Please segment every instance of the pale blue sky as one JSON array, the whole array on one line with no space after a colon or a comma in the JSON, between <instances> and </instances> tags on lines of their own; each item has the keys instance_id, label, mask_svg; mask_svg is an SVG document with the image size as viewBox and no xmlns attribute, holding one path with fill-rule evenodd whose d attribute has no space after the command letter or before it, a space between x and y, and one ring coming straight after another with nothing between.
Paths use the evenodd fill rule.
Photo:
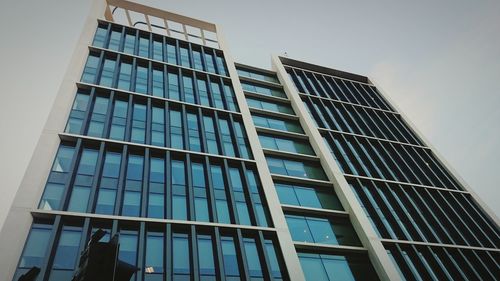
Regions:
<instances>
[{"instance_id":1,"label":"pale blue sky","mask_svg":"<svg viewBox=\"0 0 500 281\"><path fill-rule=\"evenodd\" d=\"M500 212L499 164L500 156L500 38L500 1L466 0L422 1L337 1L255 0L251 1L219 0L210 1L172 0L145 0L138 2L216 23L222 27L231 52L236 61L266 68L270 66L270 55L287 52L290 57L368 76L377 82L418 128L498 216ZM0 35L2 39L0 57L0 132L0 176L2 180L2 195L0 199L0 225L3 220L22 177L49 111L89 9L91 1L21 0L1 0L0 5Z\"/></svg>"}]
</instances>

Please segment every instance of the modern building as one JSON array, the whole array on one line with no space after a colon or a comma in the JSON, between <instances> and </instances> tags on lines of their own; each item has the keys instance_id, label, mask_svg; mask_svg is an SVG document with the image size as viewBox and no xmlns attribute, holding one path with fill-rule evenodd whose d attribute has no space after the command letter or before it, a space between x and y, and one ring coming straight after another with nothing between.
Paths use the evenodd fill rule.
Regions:
<instances>
[{"instance_id":1,"label":"modern building","mask_svg":"<svg viewBox=\"0 0 500 281\"><path fill-rule=\"evenodd\" d=\"M498 220L368 77L277 56L272 57L272 71L235 63L217 25L131 2L116 0L95 0L91 11L45 127L0 235L0 280L15 280L33 266L42 268L37 281L69 281L74 273L79 257L93 232L101 228L120 237L119 258L140 268L133 281L182 280L208 281L265 280L321 281L354 280L500 280L500 233Z\"/></svg>"}]
</instances>

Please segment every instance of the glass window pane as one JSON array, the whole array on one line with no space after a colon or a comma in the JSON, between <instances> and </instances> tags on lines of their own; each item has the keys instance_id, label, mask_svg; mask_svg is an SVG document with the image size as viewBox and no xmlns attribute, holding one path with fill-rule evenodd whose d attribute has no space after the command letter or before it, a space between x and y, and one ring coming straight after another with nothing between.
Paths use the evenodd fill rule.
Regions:
<instances>
[{"instance_id":1,"label":"glass window pane","mask_svg":"<svg viewBox=\"0 0 500 281\"><path fill-rule=\"evenodd\" d=\"M173 234L173 253L175 253L175 258L173 258L173 269L174 275L190 275L190 250L188 238L188 234Z\"/></svg>"},{"instance_id":2,"label":"glass window pane","mask_svg":"<svg viewBox=\"0 0 500 281\"><path fill-rule=\"evenodd\" d=\"M226 277L240 277L239 270L238 260L235 247L234 242L232 237L222 237L222 242L221 240L222 248L223 259L224 265L224 269Z\"/></svg>"},{"instance_id":3,"label":"glass window pane","mask_svg":"<svg viewBox=\"0 0 500 281\"><path fill-rule=\"evenodd\" d=\"M304 217L294 216L290 215L286 215L285 217L288 225L288 227L292 236L293 241L304 242L314 242L308 226Z\"/></svg>"},{"instance_id":4,"label":"glass window pane","mask_svg":"<svg viewBox=\"0 0 500 281\"><path fill-rule=\"evenodd\" d=\"M34 266L41 267L44 258L45 258L50 237L51 233L51 229L45 226L41 225L34 224L31 230L24 249L19 266L21 268L30 268Z\"/></svg>"},{"instance_id":5,"label":"glass window pane","mask_svg":"<svg viewBox=\"0 0 500 281\"><path fill-rule=\"evenodd\" d=\"M74 269L77 257L79 253L79 247L81 235L81 230L74 229L69 227L68 228L64 227L59 240L54 260L53 269Z\"/></svg>"},{"instance_id":6,"label":"glass window pane","mask_svg":"<svg viewBox=\"0 0 500 281\"><path fill-rule=\"evenodd\" d=\"M213 250L213 246L211 236L205 235L198 235L198 250L199 270L201 276L215 276L215 267Z\"/></svg>"},{"instance_id":7,"label":"glass window pane","mask_svg":"<svg viewBox=\"0 0 500 281\"><path fill-rule=\"evenodd\" d=\"M301 265L303 271L305 276L306 281L331 281L326 274L325 269L318 255L314 254L299 254L299 258Z\"/></svg>"},{"instance_id":8,"label":"glass window pane","mask_svg":"<svg viewBox=\"0 0 500 281\"><path fill-rule=\"evenodd\" d=\"M164 250L163 243L163 234L159 233L148 233L146 243L146 273L148 270L153 273L159 273L163 272L163 258L164 254L163 248Z\"/></svg>"}]
</instances>

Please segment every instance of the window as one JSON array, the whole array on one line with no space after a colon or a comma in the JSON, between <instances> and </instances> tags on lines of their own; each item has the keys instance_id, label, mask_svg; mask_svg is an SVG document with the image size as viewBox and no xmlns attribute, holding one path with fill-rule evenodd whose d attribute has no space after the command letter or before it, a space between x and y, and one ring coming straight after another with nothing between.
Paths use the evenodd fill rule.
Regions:
<instances>
[{"instance_id":1,"label":"window","mask_svg":"<svg viewBox=\"0 0 500 281\"><path fill-rule=\"evenodd\" d=\"M110 58L105 58L104 63L100 79L100 85L108 87L113 87L113 79L116 62L115 60Z\"/></svg>"},{"instance_id":2,"label":"window","mask_svg":"<svg viewBox=\"0 0 500 281\"><path fill-rule=\"evenodd\" d=\"M168 72L168 98L175 100L180 100L179 83L178 74L177 74L173 72Z\"/></svg>"},{"instance_id":3,"label":"window","mask_svg":"<svg viewBox=\"0 0 500 281\"><path fill-rule=\"evenodd\" d=\"M186 67L190 67L189 51L188 48L180 46L180 53L181 65Z\"/></svg>"},{"instance_id":4,"label":"window","mask_svg":"<svg viewBox=\"0 0 500 281\"><path fill-rule=\"evenodd\" d=\"M201 145L199 129L198 124L198 118L196 114L188 113L187 116L188 133L189 139L189 150L196 151L201 151Z\"/></svg>"},{"instance_id":5,"label":"window","mask_svg":"<svg viewBox=\"0 0 500 281\"><path fill-rule=\"evenodd\" d=\"M225 65L224 58L221 56L217 55L216 57L216 61L218 70L218 73L221 75L228 76L227 71Z\"/></svg>"},{"instance_id":6,"label":"window","mask_svg":"<svg viewBox=\"0 0 500 281\"><path fill-rule=\"evenodd\" d=\"M72 108L67 125L65 131L69 133L80 134L82 128L83 120L85 117L89 101L89 94L81 90L78 90Z\"/></svg>"},{"instance_id":7,"label":"window","mask_svg":"<svg viewBox=\"0 0 500 281\"><path fill-rule=\"evenodd\" d=\"M147 94L148 92L148 67L146 66L142 66L138 65L136 69L136 80L135 91L139 93Z\"/></svg>"},{"instance_id":8,"label":"window","mask_svg":"<svg viewBox=\"0 0 500 281\"><path fill-rule=\"evenodd\" d=\"M210 221L209 211L208 204L208 199L206 186L204 166L200 163L191 163L191 169L193 187L194 195L195 219L198 221Z\"/></svg>"},{"instance_id":9,"label":"window","mask_svg":"<svg viewBox=\"0 0 500 281\"><path fill-rule=\"evenodd\" d=\"M24 248L19 264L19 268L30 268L34 266L41 267L46 256L48 246L51 234L51 226L42 224L33 224L29 235Z\"/></svg>"},{"instance_id":10,"label":"window","mask_svg":"<svg viewBox=\"0 0 500 281\"><path fill-rule=\"evenodd\" d=\"M221 89L219 84L214 82L209 83L211 84L212 95L214 100L214 105L215 107L220 109L224 109L224 105L222 97Z\"/></svg>"},{"instance_id":11,"label":"window","mask_svg":"<svg viewBox=\"0 0 500 281\"><path fill-rule=\"evenodd\" d=\"M81 80L82 82L94 84L96 79L97 70L99 62L99 56L95 54L90 54L85 65L82 76Z\"/></svg>"},{"instance_id":12,"label":"window","mask_svg":"<svg viewBox=\"0 0 500 281\"><path fill-rule=\"evenodd\" d=\"M311 155L315 155L313 150L309 143L305 141L300 141L298 140L281 137L267 135L259 134L259 138L260 142L264 148L283 151L288 152L303 154Z\"/></svg>"},{"instance_id":13,"label":"window","mask_svg":"<svg viewBox=\"0 0 500 281\"><path fill-rule=\"evenodd\" d=\"M217 139L217 135L215 131L213 118L209 116L203 116L204 127L205 131L205 136L207 143L207 145L208 153L215 154L219 154L218 144Z\"/></svg>"},{"instance_id":14,"label":"window","mask_svg":"<svg viewBox=\"0 0 500 281\"><path fill-rule=\"evenodd\" d=\"M266 157L269 168L271 173L280 174L297 177L308 178L320 180L328 180L321 166L312 163L295 161L295 160L280 159L271 157Z\"/></svg>"},{"instance_id":15,"label":"window","mask_svg":"<svg viewBox=\"0 0 500 281\"><path fill-rule=\"evenodd\" d=\"M260 261L258 252L255 240L251 238L244 238L243 241L248 269L250 277L250 280L263 280L263 274Z\"/></svg>"},{"instance_id":16,"label":"window","mask_svg":"<svg viewBox=\"0 0 500 281\"><path fill-rule=\"evenodd\" d=\"M198 70L203 70L203 66L201 52L197 50L193 50L192 55L193 53L194 68Z\"/></svg>"},{"instance_id":17,"label":"window","mask_svg":"<svg viewBox=\"0 0 500 281\"><path fill-rule=\"evenodd\" d=\"M271 102L260 100L253 97L246 97L247 102L250 108L251 107L270 111L294 115L294 112L290 105Z\"/></svg>"},{"instance_id":18,"label":"window","mask_svg":"<svg viewBox=\"0 0 500 281\"><path fill-rule=\"evenodd\" d=\"M212 73L216 73L215 68L213 56L210 53L206 52L205 53L205 60L207 71Z\"/></svg>"},{"instance_id":19,"label":"window","mask_svg":"<svg viewBox=\"0 0 500 281\"><path fill-rule=\"evenodd\" d=\"M259 115L252 115L252 118L255 125L256 126L268 128L285 131L302 134L304 133L300 124L296 121L287 120L275 118L261 116Z\"/></svg>"},{"instance_id":20,"label":"window","mask_svg":"<svg viewBox=\"0 0 500 281\"><path fill-rule=\"evenodd\" d=\"M177 64L177 59L176 48L175 43L173 44L169 42L167 42L167 59L168 63L175 64Z\"/></svg>"},{"instance_id":21,"label":"window","mask_svg":"<svg viewBox=\"0 0 500 281\"><path fill-rule=\"evenodd\" d=\"M221 167L216 165L211 165L211 169L212 185L214 189L214 193L216 202L215 202L217 214L217 222L222 223L231 223L227 199L225 182L224 181Z\"/></svg>"},{"instance_id":22,"label":"window","mask_svg":"<svg viewBox=\"0 0 500 281\"><path fill-rule=\"evenodd\" d=\"M62 197L64 193L65 187L66 178L71 166L71 164L74 152L74 147L62 145L60 146L55 158L48 181L45 187L45 190L42 196L39 206L40 209L49 210L60 210Z\"/></svg>"},{"instance_id":23,"label":"window","mask_svg":"<svg viewBox=\"0 0 500 281\"><path fill-rule=\"evenodd\" d=\"M222 237L221 240L222 251L223 257L224 269L227 281L233 281L240 280L239 266L238 259L234 242L234 239L231 237Z\"/></svg>"},{"instance_id":24,"label":"window","mask_svg":"<svg viewBox=\"0 0 500 281\"><path fill-rule=\"evenodd\" d=\"M201 105L208 106L210 106L210 102L207 88L207 84L205 80L197 79L197 82L199 97Z\"/></svg>"},{"instance_id":25,"label":"window","mask_svg":"<svg viewBox=\"0 0 500 281\"><path fill-rule=\"evenodd\" d=\"M260 182L255 171L248 168L246 172L249 185L249 190L250 190L254 207L257 217L257 225L268 227L271 220L270 220L268 212L264 209L263 196L260 195L261 186Z\"/></svg>"},{"instance_id":26,"label":"window","mask_svg":"<svg viewBox=\"0 0 500 281\"><path fill-rule=\"evenodd\" d=\"M190 272L191 274L190 265L190 250L188 238L188 234L173 233L173 248L172 250L175 254L175 258L173 258L173 272L174 276L173 281L181 281L190 280Z\"/></svg>"},{"instance_id":27,"label":"window","mask_svg":"<svg viewBox=\"0 0 500 281\"><path fill-rule=\"evenodd\" d=\"M116 196L116 192L118 185L118 180L120 172L121 154L116 152L112 152L108 151L105 157L103 170L99 188L98 193L96 208L95 212L101 214L113 214L115 205Z\"/></svg>"},{"instance_id":28,"label":"window","mask_svg":"<svg viewBox=\"0 0 500 281\"><path fill-rule=\"evenodd\" d=\"M286 98L286 94L280 89L279 89L272 87L263 86L253 83L245 82L241 82L242 87L244 91L256 93L268 96L272 96L282 98Z\"/></svg>"},{"instance_id":29,"label":"window","mask_svg":"<svg viewBox=\"0 0 500 281\"><path fill-rule=\"evenodd\" d=\"M120 140L124 140L127 119L128 107L128 102L120 100L115 100L114 105L113 115L111 120L110 139Z\"/></svg>"},{"instance_id":30,"label":"window","mask_svg":"<svg viewBox=\"0 0 500 281\"><path fill-rule=\"evenodd\" d=\"M106 120L106 115L107 115L109 99L104 97L96 97L95 102L92 113L90 118L90 122L87 135L95 137L102 137L104 132L104 124Z\"/></svg>"},{"instance_id":31,"label":"window","mask_svg":"<svg viewBox=\"0 0 500 281\"><path fill-rule=\"evenodd\" d=\"M163 277L163 273L164 269L163 267L164 247L163 234L155 232L148 232L146 239L146 253L145 264L146 280L157 280L152 278L148 278L147 274L159 275L156 277Z\"/></svg>"},{"instance_id":32,"label":"window","mask_svg":"<svg viewBox=\"0 0 500 281\"><path fill-rule=\"evenodd\" d=\"M149 57L149 38L145 38L141 37L139 39L139 50L138 55L144 57Z\"/></svg>"},{"instance_id":33,"label":"window","mask_svg":"<svg viewBox=\"0 0 500 281\"><path fill-rule=\"evenodd\" d=\"M350 281L373 280L379 280L374 270L371 266L368 259L363 257L351 256L332 255L303 253L299 253L299 259L307 281L333 281L342 280Z\"/></svg>"},{"instance_id":34,"label":"window","mask_svg":"<svg viewBox=\"0 0 500 281\"><path fill-rule=\"evenodd\" d=\"M165 184L165 159L161 158L152 157L150 161L149 193L148 204L148 217L157 218L164 218L165 202L164 196Z\"/></svg>"},{"instance_id":35,"label":"window","mask_svg":"<svg viewBox=\"0 0 500 281\"><path fill-rule=\"evenodd\" d=\"M320 208L338 210L343 210L340 202L336 195L332 192L328 192L325 190L321 190L321 188L315 188L304 186L292 185L277 183L275 185L278 196L281 203L284 204L308 207L313 208Z\"/></svg>"},{"instance_id":36,"label":"window","mask_svg":"<svg viewBox=\"0 0 500 281\"><path fill-rule=\"evenodd\" d=\"M60 237L55 256L53 265L53 269L74 269L77 257L79 253L79 247L81 236L81 229L74 227L64 226Z\"/></svg>"},{"instance_id":37,"label":"window","mask_svg":"<svg viewBox=\"0 0 500 281\"><path fill-rule=\"evenodd\" d=\"M120 46L121 36L121 32L119 31L112 30L111 33L108 48L115 51L118 51Z\"/></svg>"},{"instance_id":38,"label":"window","mask_svg":"<svg viewBox=\"0 0 500 281\"><path fill-rule=\"evenodd\" d=\"M145 139L146 117L146 105L137 103L133 103L133 108L132 123L131 140L132 142L143 143L144 143Z\"/></svg>"},{"instance_id":39,"label":"window","mask_svg":"<svg viewBox=\"0 0 500 281\"><path fill-rule=\"evenodd\" d=\"M193 79L189 76L183 75L183 83L184 97L184 101L188 102L189 103L195 103L195 98L193 84Z\"/></svg>"},{"instance_id":40,"label":"window","mask_svg":"<svg viewBox=\"0 0 500 281\"><path fill-rule=\"evenodd\" d=\"M120 245L119 252L119 259L125 262L133 265L137 264L138 235L136 231L121 230L120 232L119 241ZM131 280L135 280L132 277Z\"/></svg>"},{"instance_id":41,"label":"window","mask_svg":"<svg viewBox=\"0 0 500 281\"><path fill-rule=\"evenodd\" d=\"M251 221L250 216L248 209L248 205L246 201L245 194L243 189L243 185L240 172L238 168L229 168L229 172L231 181L231 184L234 195L236 206L237 214L239 222L237 223L244 225L252 225Z\"/></svg>"},{"instance_id":42,"label":"window","mask_svg":"<svg viewBox=\"0 0 500 281\"><path fill-rule=\"evenodd\" d=\"M118 79L118 83L117 87L124 90L129 91L130 89L132 66L130 63L129 63L121 61Z\"/></svg>"},{"instance_id":43,"label":"window","mask_svg":"<svg viewBox=\"0 0 500 281\"><path fill-rule=\"evenodd\" d=\"M183 134L183 129L181 112L179 111L174 110L170 110L170 139L171 147L173 148L184 149Z\"/></svg>"},{"instance_id":44,"label":"window","mask_svg":"<svg viewBox=\"0 0 500 281\"><path fill-rule=\"evenodd\" d=\"M200 281L211 281L215 280L216 276L213 248L213 244L211 236L207 235L197 235L198 251L199 271L200 277Z\"/></svg>"},{"instance_id":45,"label":"window","mask_svg":"<svg viewBox=\"0 0 500 281\"><path fill-rule=\"evenodd\" d=\"M105 41L107 34L107 27L105 26L99 26L96 31L92 45L98 47L104 48Z\"/></svg>"},{"instance_id":46,"label":"window","mask_svg":"<svg viewBox=\"0 0 500 281\"><path fill-rule=\"evenodd\" d=\"M165 144L165 112L164 108L156 107L152 107L152 120L151 131L152 129L151 136L151 144L153 145L160 146L164 146Z\"/></svg>"},{"instance_id":47,"label":"window","mask_svg":"<svg viewBox=\"0 0 500 281\"><path fill-rule=\"evenodd\" d=\"M152 87L153 95L156 96L160 97L164 97L164 78L163 71L159 69L153 69L152 83L153 83Z\"/></svg>"},{"instance_id":48,"label":"window","mask_svg":"<svg viewBox=\"0 0 500 281\"><path fill-rule=\"evenodd\" d=\"M153 43L153 58L154 60L163 61L163 42L154 40Z\"/></svg>"},{"instance_id":49,"label":"window","mask_svg":"<svg viewBox=\"0 0 500 281\"><path fill-rule=\"evenodd\" d=\"M129 216L140 216L141 195L143 175L143 171L144 159L142 156L130 154L128 158L127 173L126 178L124 198L123 200L122 215Z\"/></svg>"},{"instance_id":50,"label":"window","mask_svg":"<svg viewBox=\"0 0 500 281\"><path fill-rule=\"evenodd\" d=\"M188 219L187 206L187 195L185 173L185 166L184 161L176 160L172 160L171 176L172 184L172 219L186 220Z\"/></svg>"},{"instance_id":51,"label":"window","mask_svg":"<svg viewBox=\"0 0 500 281\"><path fill-rule=\"evenodd\" d=\"M247 138L245 133L243 129L243 124L239 121L234 121L234 126L238 145L241 159L242 158L247 158L247 159L251 158L251 153Z\"/></svg>"},{"instance_id":52,"label":"window","mask_svg":"<svg viewBox=\"0 0 500 281\"><path fill-rule=\"evenodd\" d=\"M265 242L265 250L267 254L269 261L271 272L271 274L275 280L282 280L282 277L280 263L278 259L277 252L274 245L273 241L266 239Z\"/></svg>"},{"instance_id":53,"label":"window","mask_svg":"<svg viewBox=\"0 0 500 281\"><path fill-rule=\"evenodd\" d=\"M280 83L274 74L263 73L261 72L258 73L253 70L249 70L245 69L246 70L241 69L237 69L239 76L242 76L259 80L276 83Z\"/></svg>"},{"instance_id":54,"label":"window","mask_svg":"<svg viewBox=\"0 0 500 281\"><path fill-rule=\"evenodd\" d=\"M227 120L220 118L219 119L219 124L221 133L222 141L222 145L224 149L224 155L231 156L235 157L234 144L228 122Z\"/></svg>"},{"instance_id":55,"label":"window","mask_svg":"<svg viewBox=\"0 0 500 281\"><path fill-rule=\"evenodd\" d=\"M285 217L294 241L303 242L338 245L360 246L361 245L354 231L348 221L340 221L334 222L334 221L322 218L297 216L287 214Z\"/></svg>"},{"instance_id":56,"label":"window","mask_svg":"<svg viewBox=\"0 0 500 281\"><path fill-rule=\"evenodd\" d=\"M229 85L224 84L223 89L224 87L224 94L226 102L227 102L228 110L237 112L238 110L236 97L232 87Z\"/></svg>"},{"instance_id":57,"label":"window","mask_svg":"<svg viewBox=\"0 0 500 281\"><path fill-rule=\"evenodd\" d=\"M68 211L81 212L86 212L92 185L96 168L97 160L99 153L97 150L89 149L84 149L82 153L78 167L77 174L74 181L69 204Z\"/></svg>"},{"instance_id":58,"label":"window","mask_svg":"<svg viewBox=\"0 0 500 281\"><path fill-rule=\"evenodd\" d=\"M130 54L135 54L135 33L134 35L130 34L126 34L125 37L124 48L124 52Z\"/></svg>"}]
</instances>

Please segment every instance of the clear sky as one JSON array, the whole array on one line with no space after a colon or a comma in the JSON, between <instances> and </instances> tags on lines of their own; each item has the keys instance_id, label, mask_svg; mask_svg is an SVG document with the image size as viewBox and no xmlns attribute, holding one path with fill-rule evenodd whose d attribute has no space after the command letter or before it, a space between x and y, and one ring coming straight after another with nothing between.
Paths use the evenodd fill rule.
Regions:
<instances>
[{"instance_id":1,"label":"clear sky","mask_svg":"<svg viewBox=\"0 0 500 281\"><path fill-rule=\"evenodd\" d=\"M270 55L287 53L290 57L368 76L376 82L489 206L499 217L500 211L500 164L500 0L486 0L355 1L315 0L307 1L285 0L255 0L249 1L227 0L200 1L186 0L136 0L141 3L217 23L221 26L233 57L239 62L266 68L270 67ZM1 180L0 219L2 223L25 170L54 99L90 6L90 0L68 1L58 0L1 0L0 5L0 121L0 176Z\"/></svg>"}]
</instances>

